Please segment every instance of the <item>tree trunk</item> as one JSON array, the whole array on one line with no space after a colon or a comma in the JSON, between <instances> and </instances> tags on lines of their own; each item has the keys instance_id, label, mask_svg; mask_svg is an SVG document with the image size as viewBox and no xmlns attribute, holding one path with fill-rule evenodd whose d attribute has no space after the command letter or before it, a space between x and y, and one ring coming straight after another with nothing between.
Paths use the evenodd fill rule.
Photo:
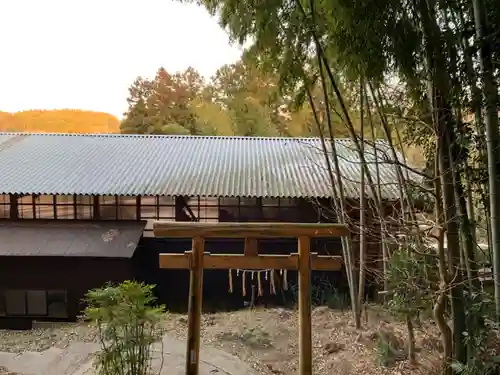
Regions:
<instances>
[{"instance_id":1,"label":"tree trunk","mask_svg":"<svg viewBox=\"0 0 500 375\"><path fill-rule=\"evenodd\" d=\"M455 353L455 360L461 363L466 363L466 347L465 347L462 333L466 331L466 323L463 300L463 294L462 279L460 267L460 242L459 227L456 215L457 211L455 205L453 180L450 172L453 167L447 151L451 146L449 140L449 134L445 134L449 129L449 123L439 119L438 121L442 124L441 129L442 137L439 156L440 162L440 171L443 194L445 221L447 229L446 234L449 264L448 263L449 279L454 281L450 286L451 292L451 302L453 318L453 325Z\"/></svg>"},{"instance_id":2,"label":"tree trunk","mask_svg":"<svg viewBox=\"0 0 500 375\"><path fill-rule=\"evenodd\" d=\"M476 35L480 48L480 65L482 69L482 81L486 113L485 120L486 136L488 159L488 172L490 200L490 210L493 262L493 272L497 321L500 321L500 194L499 188L500 170L500 145L498 123L498 111L497 107L498 99L498 88L495 81L492 57L491 43L488 39L489 33L484 1L480 0L473 0L474 15L476 31Z\"/></svg>"},{"instance_id":3,"label":"tree trunk","mask_svg":"<svg viewBox=\"0 0 500 375\"><path fill-rule=\"evenodd\" d=\"M332 187L333 200L334 204L335 214L337 222L344 224L346 223L345 214L345 200L343 188L335 145L335 141L330 138L332 143L332 155L337 177L336 179L332 169L330 154L327 148L321 121L319 118L313 98L310 90L307 86L307 95L310 104L320 137L322 148ZM346 273L350 294L353 315L358 329L361 324L361 318L357 304L357 292L355 274L355 268L352 262L352 244L349 238L342 237L341 240Z\"/></svg>"},{"instance_id":4,"label":"tree trunk","mask_svg":"<svg viewBox=\"0 0 500 375\"><path fill-rule=\"evenodd\" d=\"M487 189L482 188L481 193L481 200L482 204L485 214L485 218L487 235L487 239L488 251L487 250L488 262L493 265L492 252L493 247L492 243L491 228L490 211L489 200L487 197Z\"/></svg>"},{"instance_id":5,"label":"tree trunk","mask_svg":"<svg viewBox=\"0 0 500 375\"><path fill-rule=\"evenodd\" d=\"M342 217L343 223L347 223L347 216L345 204L346 200L345 200L342 177L338 156L336 151L335 136L332 123L329 103L330 101L323 69L323 64L317 44L317 56L321 82L325 104L325 109L331 147L335 172L337 177L335 186L338 186L339 191L338 191L340 206L340 214ZM358 303L358 296L357 291L359 286L357 283L355 276L355 264L351 240L344 237L346 262L350 265L351 287L350 285L352 310L353 309L356 328L361 328L361 312Z\"/></svg>"},{"instance_id":6,"label":"tree trunk","mask_svg":"<svg viewBox=\"0 0 500 375\"><path fill-rule=\"evenodd\" d=\"M413 209L412 200L408 189L407 188L406 180L402 169L401 164L406 165L406 158L403 150L399 150L403 158L402 163L395 164L396 171L401 204L401 213L404 221L405 217L405 209L404 205L405 199L407 203L406 207L411 227L412 225L418 232L418 226ZM391 131L387 117L383 110L382 96L379 89L374 89L373 85L370 82L369 85L372 95L375 107L376 108L380 118L385 136L390 148L392 157L395 161L399 161L395 146L391 136ZM418 236L416 240L419 240Z\"/></svg>"},{"instance_id":7,"label":"tree trunk","mask_svg":"<svg viewBox=\"0 0 500 375\"><path fill-rule=\"evenodd\" d=\"M476 213L474 205L473 196L473 191L472 182L470 178L466 177L466 210L468 215L470 228L473 243L477 245L477 238L476 229L477 225L476 218ZM466 176L471 176L472 172L466 159L464 168L465 172L465 176Z\"/></svg>"},{"instance_id":8,"label":"tree trunk","mask_svg":"<svg viewBox=\"0 0 500 375\"><path fill-rule=\"evenodd\" d=\"M365 179L364 168L360 167L360 223L359 227L360 233L359 240L360 238L359 261L359 272L358 295L358 307L361 316L362 312L362 308L364 300L366 277L366 229L366 209L365 186ZM363 101L364 97L364 86L363 79L361 76L360 81L360 139L363 155L364 153L364 105Z\"/></svg>"},{"instance_id":9,"label":"tree trunk","mask_svg":"<svg viewBox=\"0 0 500 375\"><path fill-rule=\"evenodd\" d=\"M446 256L444 248L444 231L445 221L442 203L442 192L440 179L436 177L439 176L439 160L437 156L435 159L434 177L434 184L436 196L436 226L438 229L438 267L440 279L440 286L433 310L434 317L442 335L443 353L443 361L444 375L451 375L452 351L452 332L445 318L445 307L447 302L448 284L448 273L446 267ZM439 155L439 148L436 143L436 155Z\"/></svg>"},{"instance_id":10,"label":"tree trunk","mask_svg":"<svg viewBox=\"0 0 500 375\"><path fill-rule=\"evenodd\" d=\"M425 40L425 54L427 69L430 106L436 135L436 142L439 152L439 173L441 184L448 253L448 280L454 280L449 284L450 289L453 323L454 345L454 359L462 364L466 363L467 355L462 333L466 330L466 320L463 302L463 294L462 279L460 269L460 238L453 177L451 171L454 167L453 162L450 158L449 150L456 141L454 132L455 128L451 107L449 101L450 95L448 87L449 79L444 61L442 35L439 29L434 9L427 0L421 0L416 3Z\"/></svg>"},{"instance_id":11,"label":"tree trunk","mask_svg":"<svg viewBox=\"0 0 500 375\"><path fill-rule=\"evenodd\" d=\"M474 263L475 242L472 235L472 229L467 212L467 206L464 189L457 169L451 168L455 189L455 196L458 213L462 238L461 261L461 267L465 267L467 279L468 293L467 298L464 297L468 306L472 306L474 294L478 292L480 287L479 281L477 277L477 269L475 261ZM482 323L477 314L469 313L466 317L466 322L468 329L470 335L480 329ZM476 352L476 347L473 340L467 340L467 349L468 359L474 359ZM456 157L457 151L453 151L458 147L454 144L449 152L450 160L454 161L454 165L460 164ZM468 175L464 173L465 179Z\"/></svg>"},{"instance_id":12,"label":"tree trunk","mask_svg":"<svg viewBox=\"0 0 500 375\"><path fill-rule=\"evenodd\" d=\"M388 244L386 238L386 227L384 209L382 201L380 173L378 151L376 145L377 139L375 133L375 128L372 119L368 96L364 89L368 120L370 124L371 136L374 147L373 152L374 152L376 175L376 181L378 201L377 211L379 215L380 227L380 242L382 249L382 262L383 272L382 276L384 292L388 292L389 287L387 275L389 254ZM384 304L387 299L387 295L383 294Z\"/></svg>"},{"instance_id":13,"label":"tree trunk","mask_svg":"<svg viewBox=\"0 0 500 375\"><path fill-rule=\"evenodd\" d=\"M415 354L415 335L411 314L407 312L406 317L406 322L408 333L408 358L410 362L410 363L414 364L416 359Z\"/></svg>"},{"instance_id":14,"label":"tree trunk","mask_svg":"<svg viewBox=\"0 0 500 375\"><path fill-rule=\"evenodd\" d=\"M473 229L470 222L467 211L467 206L464 189L459 175L456 168L452 168L451 170L455 192L455 196L458 213L463 245L462 248L461 262L465 268L468 280L470 294L478 290L479 286L474 258L475 246L476 246L472 232ZM457 147L456 143L452 144L448 154L454 166L459 164L456 147Z\"/></svg>"},{"instance_id":15,"label":"tree trunk","mask_svg":"<svg viewBox=\"0 0 500 375\"><path fill-rule=\"evenodd\" d=\"M316 54L325 107L325 111L330 140L332 157L335 170L336 180L330 166L330 172L332 187L334 193L335 201L339 203L336 205L336 217L340 223L347 223L347 215L345 207L345 200L342 177L339 164L338 156L336 150L335 137L332 124L331 117L328 92L324 75L324 71L319 42L316 40ZM353 261L353 252L351 238L341 237L344 260L346 264L346 271L349 284L351 302L356 328L361 328L361 316L358 304L357 281L355 275L355 265ZM308 96L321 137L323 150L325 155L327 164L331 164L329 154L326 148L322 125L319 121L314 107L314 103L311 92L307 86L307 92ZM310 0L312 22L315 22L314 0ZM297 3L305 17L305 12L299 1ZM306 78L304 72L304 80Z\"/></svg>"}]
</instances>

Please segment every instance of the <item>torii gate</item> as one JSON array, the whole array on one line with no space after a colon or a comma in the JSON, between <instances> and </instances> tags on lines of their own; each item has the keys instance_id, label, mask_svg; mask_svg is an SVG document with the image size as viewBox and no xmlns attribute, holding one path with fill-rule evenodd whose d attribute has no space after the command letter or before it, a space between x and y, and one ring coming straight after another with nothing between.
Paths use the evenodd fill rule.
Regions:
<instances>
[{"instance_id":1,"label":"torii gate","mask_svg":"<svg viewBox=\"0 0 500 375\"><path fill-rule=\"evenodd\" d=\"M202 303L203 269L242 269L253 270L268 269L299 270L299 375L312 375L311 295L311 270L337 270L341 268L342 260L340 256L321 256L310 252L310 238L315 237L344 237L350 234L347 226L338 224L257 223L207 223L193 222L186 223L158 221L153 224L155 237L184 238L192 238L192 250L181 254L160 254L159 264L162 269L190 269L187 352L186 357L186 375L199 375L200 330ZM257 238L291 238L298 238L298 253L287 255L258 255ZM244 255L212 255L204 251L204 238L245 238Z\"/></svg>"}]
</instances>

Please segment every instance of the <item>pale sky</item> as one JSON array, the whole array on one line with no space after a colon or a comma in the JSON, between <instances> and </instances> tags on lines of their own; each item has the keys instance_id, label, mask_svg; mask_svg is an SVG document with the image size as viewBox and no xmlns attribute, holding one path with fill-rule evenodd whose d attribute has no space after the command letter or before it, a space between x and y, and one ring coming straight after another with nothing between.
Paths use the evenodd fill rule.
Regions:
<instances>
[{"instance_id":1,"label":"pale sky","mask_svg":"<svg viewBox=\"0 0 500 375\"><path fill-rule=\"evenodd\" d=\"M171 0L0 0L0 111L13 112L28 109L45 109L72 108L108 112L120 118L126 107L127 88L138 75L152 77L161 65L169 71L183 70L191 65L208 78L222 65L234 62L241 56L241 48L230 44L226 33L204 8Z\"/></svg>"}]
</instances>

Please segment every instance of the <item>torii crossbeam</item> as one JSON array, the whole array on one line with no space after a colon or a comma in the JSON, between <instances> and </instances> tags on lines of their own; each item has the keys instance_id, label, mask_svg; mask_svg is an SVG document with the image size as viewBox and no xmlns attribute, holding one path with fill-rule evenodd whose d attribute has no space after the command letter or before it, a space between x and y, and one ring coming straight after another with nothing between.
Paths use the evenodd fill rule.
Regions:
<instances>
[{"instance_id":1,"label":"torii crossbeam","mask_svg":"<svg viewBox=\"0 0 500 375\"><path fill-rule=\"evenodd\" d=\"M190 269L190 277L188 320L188 332L186 362L186 375L198 375L199 369L200 331L202 303L203 269L244 269L251 270L268 269L299 270L299 347L300 351L299 375L312 375L311 295L311 270L337 270L341 269L342 259L338 256L321 256L310 252L310 240L314 237L348 237L350 233L346 225L332 224L260 223L204 223L196 222L180 223L158 221L153 224L155 237L182 238L192 238L192 250L181 254L160 254L160 269ZM258 238L298 238L298 253L287 255L258 255L257 242ZM204 238L245 238L244 255L212 255L204 251Z\"/></svg>"}]
</instances>

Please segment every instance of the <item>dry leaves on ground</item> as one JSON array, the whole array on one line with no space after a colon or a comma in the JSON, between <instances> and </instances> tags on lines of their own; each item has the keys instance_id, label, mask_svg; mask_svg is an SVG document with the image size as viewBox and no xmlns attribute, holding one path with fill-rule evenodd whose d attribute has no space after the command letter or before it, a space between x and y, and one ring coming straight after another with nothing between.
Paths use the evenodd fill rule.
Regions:
<instances>
[{"instance_id":1,"label":"dry leaves on ground","mask_svg":"<svg viewBox=\"0 0 500 375\"><path fill-rule=\"evenodd\" d=\"M355 330L350 313L334 311L324 307L314 309L312 318L314 373L329 375L369 374L373 375L430 374L439 362L439 346L440 342L437 329L431 325L423 325L417 332L418 366L411 366L406 360L398 360L393 366L385 367L377 364L376 347L375 343L380 331L389 332L403 347L406 337L406 332L403 324L385 321L376 317L365 322L365 329ZM298 366L298 317L296 311L277 309L258 309L227 313L205 314L202 319L202 342L207 345L213 345L231 353L252 364L254 368L264 375L296 373ZM181 339L185 339L187 332L187 316L174 314L164 327Z\"/></svg>"},{"instance_id":2,"label":"dry leaves on ground","mask_svg":"<svg viewBox=\"0 0 500 375\"><path fill-rule=\"evenodd\" d=\"M356 330L350 313L331 310L325 307L317 307L312 312L314 373L328 375L348 375L352 374L389 375L411 374L420 375L435 373L435 369L439 364L441 346L437 328L430 324L424 324L416 330L417 344L417 366L412 366L402 358L396 358L391 366L387 367L378 364L376 340L382 336L387 337L402 349L406 339L406 331L405 326L386 317L370 312L362 330ZM296 311L279 308L265 309L258 309L210 314L204 314L202 318L202 342L206 345L212 345L232 354L251 364L256 370L265 375L288 374L297 373L298 363L298 317ZM64 324L59 327L26 331L0 331L0 351L22 352L27 350L40 351L53 347L66 347L71 341L97 341L97 331L83 322L76 324ZM178 314L169 314L163 324L168 333L184 340L187 334L187 316ZM13 375L0 367L0 375Z\"/></svg>"}]
</instances>

